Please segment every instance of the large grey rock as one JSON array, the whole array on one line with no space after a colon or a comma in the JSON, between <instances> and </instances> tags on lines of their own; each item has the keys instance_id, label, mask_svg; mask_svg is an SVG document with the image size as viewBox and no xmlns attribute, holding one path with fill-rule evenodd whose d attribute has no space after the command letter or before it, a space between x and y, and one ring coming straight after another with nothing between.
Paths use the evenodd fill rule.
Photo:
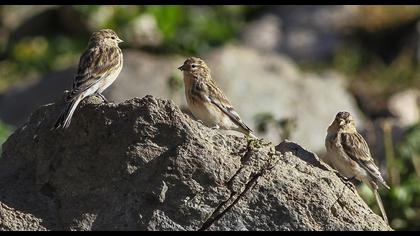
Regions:
<instances>
[{"instance_id":1,"label":"large grey rock","mask_svg":"<svg viewBox=\"0 0 420 236\"><path fill-rule=\"evenodd\" d=\"M263 113L269 113L277 120L288 118L295 118L298 126L292 132L290 138L315 152L324 151L324 138L326 134L326 129L338 111L347 110L353 114L359 127L363 128L360 114L353 98L346 90L344 80L341 75L331 72L326 72L320 75L300 71L293 61L283 55L279 55L275 53L262 53L250 48L237 45L230 45L213 51L207 55L202 56L211 68L213 77L224 91L245 122L253 129L257 129L256 116ZM184 110L188 110L186 103L181 72L175 69L182 64L185 58L180 56L161 56L130 50L124 50L124 67L118 79L104 93L111 101L120 102L135 97L142 97L148 94L161 98L172 100ZM0 101L0 119L9 124L20 125L25 121L31 112L42 104L53 102L63 90L70 88L74 73L74 68L58 73L52 73L34 85L7 93ZM280 142L279 131L274 127L266 133L257 133L276 144Z\"/></svg>"},{"instance_id":2,"label":"large grey rock","mask_svg":"<svg viewBox=\"0 0 420 236\"><path fill-rule=\"evenodd\" d=\"M4 145L0 163L0 225L3 230L25 229L32 230L285 230L390 230L379 216L372 212L358 195L348 189L330 169L320 163L315 155L292 142L284 142L277 146L256 142L247 142L245 138L207 128L183 114L173 102L147 96L141 99L135 98L119 104L105 104L95 97L86 99L77 110L69 129L51 132L50 128L62 103L45 105L32 114L29 121L17 130Z\"/></svg>"}]
</instances>

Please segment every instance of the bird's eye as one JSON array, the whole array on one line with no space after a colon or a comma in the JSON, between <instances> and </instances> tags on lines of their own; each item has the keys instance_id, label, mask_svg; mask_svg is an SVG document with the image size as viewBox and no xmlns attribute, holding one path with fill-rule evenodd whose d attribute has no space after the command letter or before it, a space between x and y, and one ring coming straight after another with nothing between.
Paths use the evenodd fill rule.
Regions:
<instances>
[{"instance_id":1,"label":"bird's eye","mask_svg":"<svg viewBox=\"0 0 420 236\"><path fill-rule=\"evenodd\" d=\"M194 65L191 65L192 68L196 68L196 65L192 64Z\"/></svg>"},{"instance_id":2,"label":"bird's eye","mask_svg":"<svg viewBox=\"0 0 420 236\"><path fill-rule=\"evenodd\" d=\"M114 36L110 37L114 40L116 39Z\"/></svg>"}]
</instances>

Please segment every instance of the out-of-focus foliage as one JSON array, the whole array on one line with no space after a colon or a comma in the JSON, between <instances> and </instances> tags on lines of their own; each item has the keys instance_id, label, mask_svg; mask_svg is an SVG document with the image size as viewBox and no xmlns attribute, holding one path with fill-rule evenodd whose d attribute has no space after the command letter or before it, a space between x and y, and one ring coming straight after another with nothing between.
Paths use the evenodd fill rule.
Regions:
<instances>
[{"instance_id":1,"label":"out-of-focus foliage","mask_svg":"<svg viewBox=\"0 0 420 236\"><path fill-rule=\"evenodd\" d=\"M414 229L419 229L420 225L420 122L418 124L409 129L406 137L404 141L398 145L397 144L396 154L399 164L394 168L397 168L400 175L400 182L394 191L390 191L387 197L387 201L391 207L390 211L395 221L395 228Z\"/></svg>"},{"instance_id":2,"label":"out-of-focus foliage","mask_svg":"<svg viewBox=\"0 0 420 236\"><path fill-rule=\"evenodd\" d=\"M375 55L368 54L359 46L346 45L339 49L335 55L333 61L333 67L346 74L350 81L349 85L351 90L359 92L362 91L377 96L381 96L384 100L396 92L407 88L416 87L420 88L420 67L414 62L412 52L408 50L402 50L396 58L389 64L386 63Z\"/></svg>"},{"instance_id":3,"label":"out-of-focus foliage","mask_svg":"<svg viewBox=\"0 0 420 236\"><path fill-rule=\"evenodd\" d=\"M354 6L354 10L358 12L347 24L348 30L352 32L346 35L341 44L337 46L335 52L330 60L322 61L308 65L302 65L307 69L318 71L333 68L340 72L344 73L349 80L349 89L355 94L365 94L383 101L387 99L396 92L409 88L416 87L420 88L420 69L419 65L420 61L420 51L414 49L419 47L418 37L419 27L418 19L420 19L420 6Z\"/></svg>"},{"instance_id":4,"label":"out-of-focus foliage","mask_svg":"<svg viewBox=\"0 0 420 236\"><path fill-rule=\"evenodd\" d=\"M201 53L209 49L214 46L217 46L233 38L237 32L244 23L246 13L253 8L246 6L216 6L212 7L208 6L194 7L172 6L163 8L159 6L146 6L145 11L153 15L157 20L158 25L163 35L163 43L164 47L170 50L186 53Z\"/></svg>"},{"instance_id":5,"label":"out-of-focus foliage","mask_svg":"<svg viewBox=\"0 0 420 236\"><path fill-rule=\"evenodd\" d=\"M372 32L386 28L393 27L397 25L403 24L417 18L420 13L420 7L411 5L392 6L392 7L385 5L381 6L379 5L372 5L370 6L366 6L358 7L359 15L361 17L354 17L349 24L359 27L367 31Z\"/></svg>"},{"instance_id":6,"label":"out-of-focus foliage","mask_svg":"<svg viewBox=\"0 0 420 236\"><path fill-rule=\"evenodd\" d=\"M77 6L77 8L90 19L99 28L110 28L117 29L129 38L133 31L132 22L137 20L142 15L151 15L156 23L158 30L162 37L162 44L158 45L160 50L180 53L201 53L234 38L235 35L245 22L247 14L262 7L234 5L220 6L182 6L178 5L160 6L147 5L149 6Z\"/></svg>"},{"instance_id":7,"label":"out-of-focus foliage","mask_svg":"<svg viewBox=\"0 0 420 236\"><path fill-rule=\"evenodd\" d=\"M81 50L85 47L85 42L83 42L79 39L73 39L59 35L57 36L48 38L43 36L29 37L25 37L14 45L10 52L7 59L0 61L0 76L2 76L2 80L0 82L0 92L6 89L15 82L21 81L25 78L32 78L38 75L46 73L53 70L57 70L66 68L70 65L76 63L80 55Z\"/></svg>"},{"instance_id":8,"label":"out-of-focus foliage","mask_svg":"<svg viewBox=\"0 0 420 236\"><path fill-rule=\"evenodd\" d=\"M383 188L380 189L380 191L391 226L395 229L401 229L412 230L419 229L420 225L420 140L420 121L418 124L412 127L407 131L407 135L403 141L396 145L395 152L390 154L396 158L393 164L388 163L388 173L391 168L399 175L397 181L389 180L390 190ZM361 196L366 200L370 207L380 214L373 194L366 185L362 185L360 189Z\"/></svg>"},{"instance_id":9,"label":"out-of-focus foliage","mask_svg":"<svg viewBox=\"0 0 420 236\"><path fill-rule=\"evenodd\" d=\"M183 84L183 79L177 72L175 75L175 73L168 79L167 83L167 87L168 85L169 90L172 95L179 91L183 89L184 85Z\"/></svg>"},{"instance_id":10,"label":"out-of-focus foliage","mask_svg":"<svg viewBox=\"0 0 420 236\"><path fill-rule=\"evenodd\" d=\"M332 68L346 75L349 90L355 95L363 95L369 100L373 99L379 103L386 104L391 95L406 89L420 88L420 59L413 45L415 37L407 33L404 37L413 37L411 41L407 40L400 44L401 32L408 32L409 26L416 34L416 21L420 14L420 6L364 6L359 8L361 17L356 17L348 24L357 28L357 32L344 41L336 50L330 61L324 61L304 66L304 68L314 71L320 71ZM392 189L380 188L380 192L392 228L399 230L403 229L410 230L419 229L420 225L420 123L407 130L404 140L394 146L390 133L384 130L384 147L386 166L383 170ZM359 189L360 195L376 213L380 214L374 195L366 185L362 184ZM365 115L369 115L369 111L365 111ZM395 41L390 41L391 37Z\"/></svg>"},{"instance_id":11,"label":"out-of-focus foliage","mask_svg":"<svg viewBox=\"0 0 420 236\"><path fill-rule=\"evenodd\" d=\"M20 80L18 69L17 71L17 66L15 63L8 61L0 61L0 78L1 76L0 83L0 92L4 91L8 88L14 83Z\"/></svg>"},{"instance_id":12,"label":"out-of-focus foliage","mask_svg":"<svg viewBox=\"0 0 420 236\"><path fill-rule=\"evenodd\" d=\"M12 130L11 127L10 127L6 125L0 121L0 154L2 151L2 145L6 140L11 133Z\"/></svg>"},{"instance_id":13,"label":"out-of-focus foliage","mask_svg":"<svg viewBox=\"0 0 420 236\"><path fill-rule=\"evenodd\" d=\"M84 43L77 39L72 39L67 37L59 36L47 39L41 36L30 38L26 38L17 43L13 48L11 58L16 64L19 71L30 71L32 70L42 72L50 71L53 69L61 69L66 67L81 55L78 51L84 47Z\"/></svg>"},{"instance_id":14,"label":"out-of-focus foliage","mask_svg":"<svg viewBox=\"0 0 420 236\"><path fill-rule=\"evenodd\" d=\"M256 130L259 132L264 133L268 132L268 129L275 129L277 133L278 133L281 140L290 139L292 135L295 131L297 127L297 122L296 117L291 117L279 119L275 119L272 113L259 113L255 115Z\"/></svg>"},{"instance_id":15,"label":"out-of-focus foliage","mask_svg":"<svg viewBox=\"0 0 420 236\"><path fill-rule=\"evenodd\" d=\"M134 47L145 46L157 52L162 52L188 54L200 54L214 47L233 39L244 24L248 14L261 8L257 6L155 6L139 6L81 5L71 7L81 14L85 22L92 31L104 28L111 28L117 31L125 41L120 47ZM87 45L87 38L73 37L69 35L57 34L55 35L41 35L30 37L25 37L14 43L5 60L0 60L0 76L5 79L0 80L0 92L6 90L10 85L23 79L33 78L40 74L44 74L52 70L57 70L77 63L80 54Z\"/></svg>"}]
</instances>

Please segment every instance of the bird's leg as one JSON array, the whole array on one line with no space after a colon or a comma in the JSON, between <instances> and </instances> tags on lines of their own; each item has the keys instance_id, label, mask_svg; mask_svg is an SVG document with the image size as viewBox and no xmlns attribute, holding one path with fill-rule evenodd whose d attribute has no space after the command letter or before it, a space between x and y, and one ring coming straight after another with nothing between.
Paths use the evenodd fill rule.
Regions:
<instances>
[{"instance_id":1,"label":"bird's leg","mask_svg":"<svg viewBox=\"0 0 420 236\"><path fill-rule=\"evenodd\" d=\"M355 180L356 180L355 176L350 177L346 177L342 176L340 177L345 181L351 182Z\"/></svg>"},{"instance_id":2,"label":"bird's leg","mask_svg":"<svg viewBox=\"0 0 420 236\"><path fill-rule=\"evenodd\" d=\"M349 177L345 177L341 175L338 176L343 180L344 184L348 187L354 192L356 192L356 188L353 182L354 181L356 180L355 176Z\"/></svg>"},{"instance_id":3,"label":"bird's leg","mask_svg":"<svg viewBox=\"0 0 420 236\"><path fill-rule=\"evenodd\" d=\"M200 119L196 119L197 123L198 121L199 123L204 125L204 124Z\"/></svg>"},{"instance_id":4,"label":"bird's leg","mask_svg":"<svg viewBox=\"0 0 420 236\"><path fill-rule=\"evenodd\" d=\"M109 103L109 102L101 93L97 92L96 91L95 95L100 97L105 103Z\"/></svg>"},{"instance_id":5,"label":"bird's leg","mask_svg":"<svg viewBox=\"0 0 420 236\"><path fill-rule=\"evenodd\" d=\"M220 127L220 126L216 124L215 126L211 127L211 129L219 129Z\"/></svg>"}]
</instances>

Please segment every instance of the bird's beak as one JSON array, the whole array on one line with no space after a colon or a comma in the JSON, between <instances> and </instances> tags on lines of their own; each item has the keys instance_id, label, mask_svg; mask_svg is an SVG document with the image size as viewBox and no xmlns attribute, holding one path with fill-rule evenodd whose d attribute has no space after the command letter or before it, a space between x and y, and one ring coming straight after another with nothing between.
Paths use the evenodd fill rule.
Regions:
<instances>
[{"instance_id":1,"label":"bird's beak","mask_svg":"<svg viewBox=\"0 0 420 236\"><path fill-rule=\"evenodd\" d=\"M185 65L183 65L177 68L182 71L185 69Z\"/></svg>"},{"instance_id":2,"label":"bird's beak","mask_svg":"<svg viewBox=\"0 0 420 236\"><path fill-rule=\"evenodd\" d=\"M118 38L118 43L120 43L124 42L122 39Z\"/></svg>"},{"instance_id":3,"label":"bird's beak","mask_svg":"<svg viewBox=\"0 0 420 236\"><path fill-rule=\"evenodd\" d=\"M340 120L339 123L340 126L344 126L345 122L345 120Z\"/></svg>"}]
</instances>

